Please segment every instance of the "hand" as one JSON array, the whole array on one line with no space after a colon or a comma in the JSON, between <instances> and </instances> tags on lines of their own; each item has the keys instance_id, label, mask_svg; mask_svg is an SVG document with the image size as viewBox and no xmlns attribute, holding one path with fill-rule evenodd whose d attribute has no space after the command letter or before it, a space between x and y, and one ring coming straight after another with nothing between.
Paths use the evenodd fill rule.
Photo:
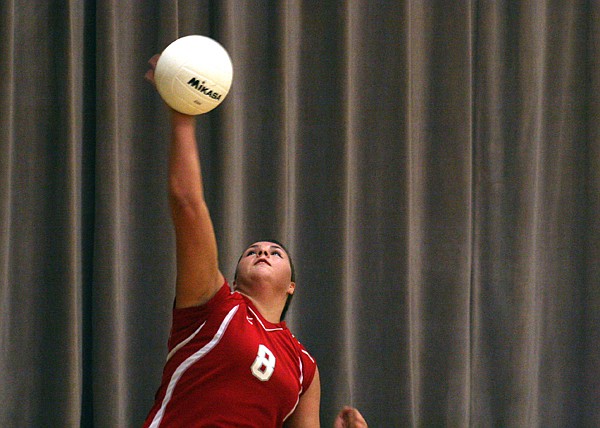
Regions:
<instances>
[{"instance_id":1,"label":"hand","mask_svg":"<svg viewBox=\"0 0 600 428\"><path fill-rule=\"evenodd\" d=\"M156 85L154 77L155 70L160 54L156 54L149 59L148 63L150 67L145 74L144 78L149 82L156 88ZM167 105L172 114L173 120L175 121L179 121L192 122L193 116L186 115L177 111L173 109Z\"/></svg>"},{"instance_id":2,"label":"hand","mask_svg":"<svg viewBox=\"0 0 600 428\"><path fill-rule=\"evenodd\" d=\"M365 420L361 414L357 409L347 406L345 406L340 412L334 422L333 428L367 428L368 426Z\"/></svg>"},{"instance_id":3,"label":"hand","mask_svg":"<svg viewBox=\"0 0 600 428\"><path fill-rule=\"evenodd\" d=\"M147 71L144 77L148 81L152 84L155 85L154 75L154 71L156 67L156 65L160 56L160 54L155 54L155 55L151 57L148 63L150 65L150 69Z\"/></svg>"}]
</instances>

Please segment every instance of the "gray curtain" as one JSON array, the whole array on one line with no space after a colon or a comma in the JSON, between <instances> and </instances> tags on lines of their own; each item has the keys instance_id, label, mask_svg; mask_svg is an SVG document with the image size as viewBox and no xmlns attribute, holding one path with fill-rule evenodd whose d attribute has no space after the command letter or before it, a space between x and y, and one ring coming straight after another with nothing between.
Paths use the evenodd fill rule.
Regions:
<instances>
[{"instance_id":1,"label":"gray curtain","mask_svg":"<svg viewBox=\"0 0 600 428\"><path fill-rule=\"evenodd\" d=\"M157 94L143 79L147 60L180 35L206 34L220 41L232 55L235 75L232 89L221 107L197 119L208 203L216 226L223 272L231 279L238 255L250 241L267 237L285 241L297 265L298 291L288 315L289 327L318 360L322 383L321 424L328 427L342 404L358 406L372 427L551 427L600 426L600 5L599 1L415 1L323 1L161 0L87 1L0 0L0 427L139 427L150 408L164 364L174 290L174 241L166 198L168 115Z\"/></svg>"}]
</instances>

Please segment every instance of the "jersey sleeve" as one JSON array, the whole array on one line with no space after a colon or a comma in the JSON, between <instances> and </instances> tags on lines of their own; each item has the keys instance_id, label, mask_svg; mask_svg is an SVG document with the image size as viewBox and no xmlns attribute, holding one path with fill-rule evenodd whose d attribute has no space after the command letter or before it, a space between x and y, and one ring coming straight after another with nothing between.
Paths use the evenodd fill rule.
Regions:
<instances>
[{"instance_id":1,"label":"jersey sleeve","mask_svg":"<svg viewBox=\"0 0 600 428\"><path fill-rule=\"evenodd\" d=\"M168 345L169 351L177 344L181 342L184 338L188 337L205 322L212 313L225 304L230 294L229 284L225 282L219 290L209 301L202 305L184 308L173 308L172 325Z\"/></svg>"},{"instance_id":2,"label":"jersey sleeve","mask_svg":"<svg viewBox=\"0 0 600 428\"><path fill-rule=\"evenodd\" d=\"M300 355L300 359L302 366L302 390L301 395L307 390L312 383L316 370L317 365L315 360L308 352L303 345L297 342L299 347Z\"/></svg>"}]
</instances>

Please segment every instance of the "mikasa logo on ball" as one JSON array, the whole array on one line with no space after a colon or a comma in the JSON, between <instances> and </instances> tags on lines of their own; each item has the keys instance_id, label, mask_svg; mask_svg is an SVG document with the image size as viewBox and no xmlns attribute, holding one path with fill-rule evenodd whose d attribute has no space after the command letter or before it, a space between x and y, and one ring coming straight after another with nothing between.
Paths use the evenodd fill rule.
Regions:
<instances>
[{"instance_id":1,"label":"mikasa logo on ball","mask_svg":"<svg viewBox=\"0 0 600 428\"><path fill-rule=\"evenodd\" d=\"M221 94L209 89L209 88L203 85L207 82L204 82L206 81L200 82L197 78L193 77L186 83L197 90L201 93L211 98L216 100L220 100L221 98Z\"/></svg>"}]
</instances>

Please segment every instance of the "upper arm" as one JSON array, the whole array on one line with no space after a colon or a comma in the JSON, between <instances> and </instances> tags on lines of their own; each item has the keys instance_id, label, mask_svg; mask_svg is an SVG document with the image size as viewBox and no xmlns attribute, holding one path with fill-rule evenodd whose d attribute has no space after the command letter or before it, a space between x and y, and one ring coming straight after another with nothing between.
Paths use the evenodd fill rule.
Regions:
<instances>
[{"instance_id":1,"label":"upper arm","mask_svg":"<svg viewBox=\"0 0 600 428\"><path fill-rule=\"evenodd\" d=\"M171 200L172 210L176 236L177 275L176 282L176 306L180 308L202 304L209 300L217 291L223 283L224 279L218 268L217 248L211 219L205 202L201 201L187 206L183 203Z\"/></svg>"},{"instance_id":2,"label":"upper arm","mask_svg":"<svg viewBox=\"0 0 600 428\"><path fill-rule=\"evenodd\" d=\"M315 370L314 377L309 387L300 398L297 406L293 413L287 420L285 424L286 428L320 428L320 419L319 415L320 409L320 381L318 367Z\"/></svg>"}]
</instances>

